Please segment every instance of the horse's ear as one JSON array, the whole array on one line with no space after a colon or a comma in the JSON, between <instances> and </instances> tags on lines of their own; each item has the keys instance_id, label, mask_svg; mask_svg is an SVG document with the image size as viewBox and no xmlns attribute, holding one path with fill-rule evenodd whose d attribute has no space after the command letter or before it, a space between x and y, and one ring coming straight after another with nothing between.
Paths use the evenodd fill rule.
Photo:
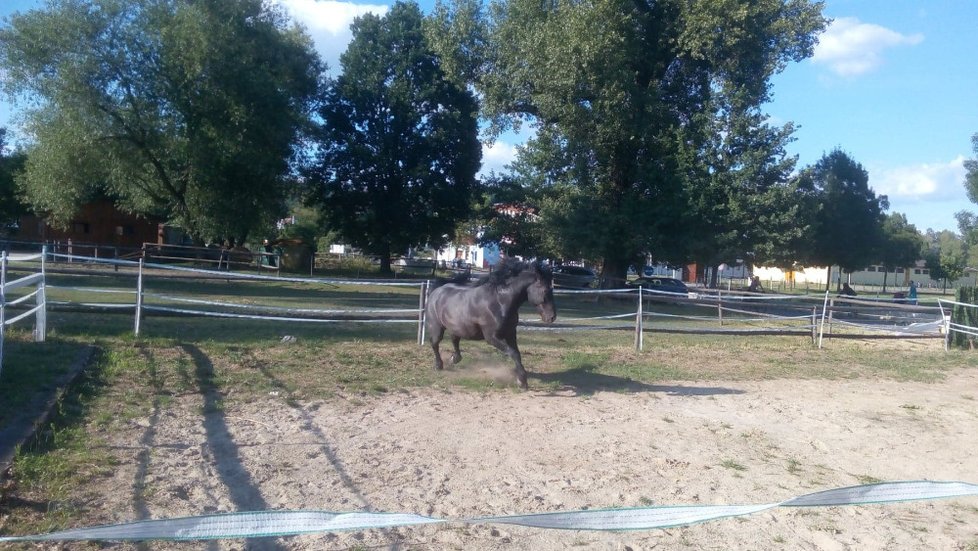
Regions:
<instances>
[{"instance_id":1,"label":"horse's ear","mask_svg":"<svg viewBox=\"0 0 978 551\"><path fill-rule=\"evenodd\" d=\"M533 265L538 274L544 279L548 281L552 280L552 271L550 267L539 260L534 260Z\"/></svg>"}]
</instances>

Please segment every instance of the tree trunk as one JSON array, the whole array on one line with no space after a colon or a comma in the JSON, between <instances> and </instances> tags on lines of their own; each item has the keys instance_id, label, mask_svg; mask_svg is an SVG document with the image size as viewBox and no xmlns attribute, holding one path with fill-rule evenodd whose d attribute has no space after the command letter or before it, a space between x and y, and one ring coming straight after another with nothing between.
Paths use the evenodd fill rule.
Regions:
<instances>
[{"instance_id":1,"label":"tree trunk","mask_svg":"<svg viewBox=\"0 0 978 551\"><path fill-rule=\"evenodd\" d=\"M386 245L381 249L380 260L380 271L381 275L390 275L393 273L391 267L391 261L390 246Z\"/></svg>"},{"instance_id":2,"label":"tree trunk","mask_svg":"<svg viewBox=\"0 0 978 551\"><path fill-rule=\"evenodd\" d=\"M886 287L888 275L888 268L884 266L884 276L882 289L882 293L886 294Z\"/></svg>"},{"instance_id":3,"label":"tree trunk","mask_svg":"<svg viewBox=\"0 0 978 551\"><path fill-rule=\"evenodd\" d=\"M624 282L627 278L627 273L628 265L627 261L612 259L607 257L603 260L599 284L599 288L604 289L611 289L623 287Z\"/></svg>"}]
</instances>

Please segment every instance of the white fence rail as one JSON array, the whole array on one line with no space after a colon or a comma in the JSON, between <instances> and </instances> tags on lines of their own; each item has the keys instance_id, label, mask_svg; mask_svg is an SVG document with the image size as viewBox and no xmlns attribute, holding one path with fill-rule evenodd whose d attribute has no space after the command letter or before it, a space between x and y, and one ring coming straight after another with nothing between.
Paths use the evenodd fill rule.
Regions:
<instances>
[{"instance_id":1,"label":"white fence rail","mask_svg":"<svg viewBox=\"0 0 978 551\"><path fill-rule=\"evenodd\" d=\"M696 289L689 293L670 293L647 288L628 288L605 290L555 290L555 294L605 304L608 309L588 307L569 315L566 309L555 325L546 325L530 319L521 323L526 330L548 331L633 330L636 349L643 351L646 339L658 333L721 334L771 334L808 336L817 347L822 347L824 337L941 337L948 327L939 309L864 298L832 297L828 295L780 295ZM48 257L56 260L107 264L131 268L136 280L130 289L66 288L84 292L125 294L133 296L133 300L93 303L66 303L104 309L135 312L134 331L137 336L145 328L145 313L315 323L370 323L417 324L417 344L424 344L424 308L428 287L425 281L383 280L349 280L235 273L132 261L93 258L49 253ZM401 300L401 304L337 309L283 306L236 300L232 297L188 295L175 290L160 293L154 282L161 272L205 279L268 281L334 286L386 286L418 288L418 301L414 304ZM147 280L149 269L157 275Z\"/></svg>"},{"instance_id":2,"label":"white fence rail","mask_svg":"<svg viewBox=\"0 0 978 551\"><path fill-rule=\"evenodd\" d=\"M2 374L5 332L6 328L32 316L36 319L33 334L35 342L44 342L46 335L46 272L45 265L46 249L38 254L23 255L15 254L10 254L6 251L0 251L0 374ZM8 281L11 263L18 265L28 263L33 266L38 265L40 271L12 280ZM9 307L16 307L21 308L21 304L28 303L32 298L34 302L34 306L14 316L8 316ZM25 293L19 292L16 298L10 299L11 292L26 287L36 287L33 291Z\"/></svg>"}]
</instances>

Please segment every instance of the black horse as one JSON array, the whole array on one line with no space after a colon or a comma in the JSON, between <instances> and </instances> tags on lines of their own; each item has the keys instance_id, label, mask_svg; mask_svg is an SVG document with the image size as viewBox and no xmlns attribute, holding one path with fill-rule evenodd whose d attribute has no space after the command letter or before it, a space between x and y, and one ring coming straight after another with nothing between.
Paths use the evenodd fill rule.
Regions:
<instances>
[{"instance_id":1,"label":"black horse","mask_svg":"<svg viewBox=\"0 0 978 551\"><path fill-rule=\"evenodd\" d=\"M527 388L526 374L517 345L516 330L521 305L527 301L536 306L544 323L552 323L556 318L551 271L537 262L528 263L506 258L492 273L475 283L469 283L465 275L449 280L439 280L434 283L425 308L425 325L435 357L434 369L444 369L438 346L447 330L451 333L454 350L451 362L456 363L462 360L459 345L461 339L484 340L506 354L514 361L518 384L523 388Z\"/></svg>"}]
</instances>

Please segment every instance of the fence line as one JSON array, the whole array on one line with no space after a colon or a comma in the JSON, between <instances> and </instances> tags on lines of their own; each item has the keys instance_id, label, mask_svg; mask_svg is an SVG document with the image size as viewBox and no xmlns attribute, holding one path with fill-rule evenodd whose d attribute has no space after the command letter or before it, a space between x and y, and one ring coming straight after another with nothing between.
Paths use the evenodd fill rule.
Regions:
<instances>
[{"instance_id":1,"label":"fence line","mask_svg":"<svg viewBox=\"0 0 978 551\"><path fill-rule=\"evenodd\" d=\"M46 248L42 248L42 253L24 255L10 254L6 251L0 251L0 374L2 374L4 346L6 327L14 324L33 315L35 319L35 326L33 336L35 342L43 342L46 337L46 294L45 290L46 272L45 260L46 254ZM32 262L40 260L40 272L31 274L12 281L8 281L8 270L10 262ZM24 312L10 318L7 317L7 307L12 306L17 306L30 300L34 299L35 305ZM17 288L36 286L35 290L12 300L7 299L9 292Z\"/></svg>"},{"instance_id":2,"label":"fence line","mask_svg":"<svg viewBox=\"0 0 978 551\"><path fill-rule=\"evenodd\" d=\"M957 306L964 308L978 308L978 305L945 299L939 299L938 302L941 312L941 318L943 323L945 336L945 350L950 350L951 333L955 332L970 336L978 337L978 327L974 327L960 323L955 323L953 319L954 311L954 307ZM947 311L945 311L945 305L949 305Z\"/></svg>"},{"instance_id":3,"label":"fence line","mask_svg":"<svg viewBox=\"0 0 978 551\"><path fill-rule=\"evenodd\" d=\"M100 289L89 287L51 287L86 292L135 294L135 303L86 304L86 306L128 308L135 309L134 332L138 336L142 328L144 311L181 315L321 323L418 323L417 339L420 346L425 340L424 313L429 286L426 281L412 282L381 280L359 280L279 276L219 271L138 261L83 257L49 253L49 257L138 268L136 290ZM825 296L734 293L725 291L699 290L688 293L676 293L641 287L597 290L577 290L555 289L555 295L627 296L631 293L637 293L636 307L629 313L562 318L559 325L548 327L520 323L524 328L535 330L569 331L634 328L636 350L644 350L645 332L654 333L652 324L646 323L657 317L703 322L714 321L731 328L718 330L699 327L656 327L659 331L672 333L787 334L804 334L821 348L827 327L831 330L834 312L846 312L855 317L868 317L878 321L877 325L836 320L840 325L863 330L921 336L940 330L941 324L930 320L901 327L894 320L912 320L916 318L894 314L893 309L916 316L926 309L888 303L884 311L876 301L844 301L857 304L850 309L839 309L827 291ZM190 274L212 279L263 281L326 285L419 287L417 308L396 308L323 309L247 304L221 300L208 300L177 296L172 293L155 293L146 287L147 269ZM714 309L712 316L669 313L669 308L650 308L650 303ZM634 317L634 322L629 326L613 323L613 320ZM821 302L821 322L817 324L819 306L810 304L814 299ZM323 319L316 316L343 315L345 319ZM744 328L734 328L738 324L755 324ZM180 303L201 308L180 307Z\"/></svg>"}]
</instances>

